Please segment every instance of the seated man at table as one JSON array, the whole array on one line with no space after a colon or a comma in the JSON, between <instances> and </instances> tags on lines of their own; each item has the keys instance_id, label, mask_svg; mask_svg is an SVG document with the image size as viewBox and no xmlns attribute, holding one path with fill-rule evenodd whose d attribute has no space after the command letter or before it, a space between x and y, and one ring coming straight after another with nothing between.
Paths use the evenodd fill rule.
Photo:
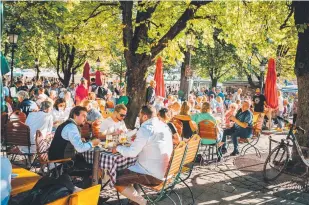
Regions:
<instances>
[{"instance_id":1,"label":"seated man at table","mask_svg":"<svg viewBox=\"0 0 309 205\"><path fill-rule=\"evenodd\" d=\"M123 121L126 116L127 112L127 110L126 106L122 104L117 104L119 105L116 105L112 116L107 118L101 122L100 132L102 133L101 138L105 138L107 134L116 135L118 135L122 133L123 132L127 132L127 129L125 124L124 121Z\"/></svg>"},{"instance_id":2,"label":"seated man at table","mask_svg":"<svg viewBox=\"0 0 309 205\"><path fill-rule=\"evenodd\" d=\"M160 184L164 180L164 176L170 160L173 149L172 134L168 126L157 118L155 110L152 106L148 105L142 107L139 116L141 126L136 135L136 138L130 147L120 146L113 148L114 153L117 151L125 157L137 157L137 161L136 164L118 173L115 188L123 195L132 201L141 205L147 204L147 200L142 197L135 189L132 184L136 183L146 185L151 185L155 186Z\"/></svg>"},{"instance_id":3,"label":"seated man at table","mask_svg":"<svg viewBox=\"0 0 309 205\"><path fill-rule=\"evenodd\" d=\"M98 145L101 140L95 139L89 142L82 142L80 131L78 126L83 125L86 121L87 112L86 108L79 106L75 106L71 111L68 120L63 123L58 127L56 131L53 139L50 146L48 154L49 160L55 160L67 158L71 158L75 156L75 150L80 153L90 150L94 146Z\"/></svg>"},{"instance_id":4,"label":"seated man at table","mask_svg":"<svg viewBox=\"0 0 309 205\"><path fill-rule=\"evenodd\" d=\"M249 109L250 105L249 101L245 100L242 105L241 109L237 112L236 116L231 116L229 119L234 122L234 123L233 127L224 131L223 136L222 142L226 142L226 138L227 134L231 136L234 147L234 149L232 153L231 152L231 156L235 156L239 154L238 147L238 142L237 137L246 138L250 138L252 134L252 130L253 116ZM222 150L221 151L224 155L227 151L226 147L226 143L222 146Z\"/></svg>"}]
</instances>

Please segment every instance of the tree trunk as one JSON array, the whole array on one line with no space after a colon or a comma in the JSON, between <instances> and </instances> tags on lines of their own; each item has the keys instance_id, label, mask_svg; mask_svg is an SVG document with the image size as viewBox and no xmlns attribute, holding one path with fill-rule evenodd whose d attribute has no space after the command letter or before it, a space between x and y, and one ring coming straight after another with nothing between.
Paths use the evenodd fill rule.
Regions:
<instances>
[{"instance_id":1,"label":"tree trunk","mask_svg":"<svg viewBox=\"0 0 309 205\"><path fill-rule=\"evenodd\" d=\"M218 78L217 80L217 78L213 78L212 81L212 87L217 87Z\"/></svg>"},{"instance_id":2,"label":"tree trunk","mask_svg":"<svg viewBox=\"0 0 309 205\"><path fill-rule=\"evenodd\" d=\"M191 58L190 51L188 50L184 52L185 57L181 67L181 72L180 87L180 91L181 89L184 93L184 98L186 99L188 98L189 90L188 91L189 87L189 82L187 77L186 76L186 68L189 67L190 59Z\"/></svg>"},{"instance_id":3,"label":"tree trunk","mask_svg":"<svg viewBox=\"0 0 309 205\"><path fill-rule=\"evenodd\" d=\"M126 72L127 76L127 95L130 98L129 103L127 106L128 109L127 114L128 117L125 119L126 125L129 129L133 129L135 125L135 122L141 107L142 106L146 104L146 79L147 69L150 65L151 63L151 59L140 61L135 57L133 57L130 62L127 62L127 66L128 72Z\"/></svg>"},{"instance_id":4,"label":"tree trunk","mask_svg":"<svg viewBox=\"0 0 309 205\"><path fill-rule=\"evenodd\" d=\"M306 134L299 134L297 139L299 140L300 145L305 146L309 146L308 132L309 130L309 81L308 82L309 76L309 31L308 27L309 17L309 2L301 1L297 2L293 2L295 8L295 12L294 17L296 26L303 26L307 23L307 27L302 32L299 28L298 37L298 42L295 63L295 68L294 70L297 77L298 89L298 109L297 124L306 130Z\"/></svg>"},{"instance_id":5,"label":"tree trunk","mask_svg":"<svg viewBox=\"0 0 309 205\"><path fill-rule=\"evenodd\" d=\"M40 72L38 64L36 67L37 72L36 76L36 80L39 80L39 74Z\"/></svg>"}]
</instances>

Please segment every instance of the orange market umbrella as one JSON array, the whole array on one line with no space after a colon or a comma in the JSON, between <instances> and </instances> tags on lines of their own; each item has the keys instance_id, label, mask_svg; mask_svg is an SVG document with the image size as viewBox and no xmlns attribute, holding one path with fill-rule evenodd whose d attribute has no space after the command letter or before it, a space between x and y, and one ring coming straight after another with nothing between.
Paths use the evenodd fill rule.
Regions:
<instances>
[{"instance_id":1,"label":"orange market umbrella","mask_svg":"<svg viewBox=\"0 0 309 205\"><path fill-rule=\"evenodd\" d=\"M156 82L156 86L155 90L156 96L160 96L164 98L165 98L165 88L163 72L163 65L161 57L160 56L157 60L156 67L155 76L154 74L154 79Z\"/></svg>"},{"instance_id":2,"label":"orange market umbrella","mask_svg":"<svg viewBox=\"0 0 309 205\"><path fill-rule=\"evenodd\" d=\"M277 83L277 77L275 63L275 61L272 57L268 62L268 68L266 80L265 89L265 95L267 103L269 107L274 109L277 108L278 104L278 99L277 86L276 81Z\"/></svg>"},{"instance_id":3,"label":"orange market umbrella","mask_svg":"<svg viewBox=\"0 0 309 205\"><path fill-rule=\"evenodd\" d=\"M89 61L87 61L84 66L83 73L83 77L87 80L87 84L89 87L90 77L90 66L88 62Z\"/></svg>"}]
</instances>

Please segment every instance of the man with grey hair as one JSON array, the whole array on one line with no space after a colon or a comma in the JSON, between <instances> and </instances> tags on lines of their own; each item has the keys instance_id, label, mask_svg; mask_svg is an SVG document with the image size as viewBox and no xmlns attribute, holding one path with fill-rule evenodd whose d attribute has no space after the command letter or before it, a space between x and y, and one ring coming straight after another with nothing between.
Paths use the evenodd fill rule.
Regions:
<instances>
[{"instance_id":1,"label":"man with grey hair","mask_svg":"<svg viewBox=\"0 0 309 205\"><path fill-rule=\"evenodd\" d=\"M235 102L238 100L241 100L241 96L242 90L240 87L237 91L237 93L236 91L233 95L232 101Z\"/></svg>"},{"instance_id":2,"label":"man with grey hair","mask_svg":"<svg viewBox=\"0 0 309 205\"><path fill-rule=\"evenodd\" d=\"M53 107L52 103L49 101L43 101L41 104L41 109L37 112L31 112L28 116L26 120L25 124L29 126L30 130L30 140L31 144L30 153L36 153L35 139L36 131L39 130L42 132L43 136L45 136L50 133L51 133L53 125L53 118L51 114L51 111ZM26 146L19 146L20 151L24 153L29 153L28 147Z\"/></svg>"},{"instance_id":3,"label":"man with grey hair","mask_svg":"<svg viewBox=\"0 0 309 205\"><path fill-rule=\"evenodd\" d=\"M19 102L19 104L18 108L28 116L29 113L33 111L37 111L39 109L36 103L33 101L29 99L29 96L27 92L22 90L17 93L17 97Z\"/></svg>"},{"instance_id":4,"label":"man with grey hair","mask_svg":"<svg viewBox=\"0 0 309 205\"><path fill-rule=\"evenodd\" d=\"M226 148L226 136L231 136L233 144L234 144L234 150L231 154L231 156L235 156L239 154L238 147L238 137L243 138L250 138L252 135L253 115L250 110L250 102L246 100L242 103L242 106L234 117L233 115L228 119L234 122L234 126L232 128L224 130L222 141L223 142L225 143L222 147L222 151L221 149L222 154L225 154L227 150Z\"/></svg>"}]
</instances>

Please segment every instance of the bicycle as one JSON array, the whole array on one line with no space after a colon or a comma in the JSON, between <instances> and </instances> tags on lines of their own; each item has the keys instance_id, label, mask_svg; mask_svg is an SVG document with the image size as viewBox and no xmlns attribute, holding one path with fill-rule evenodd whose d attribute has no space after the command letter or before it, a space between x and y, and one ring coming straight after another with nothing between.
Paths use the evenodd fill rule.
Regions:
<instances>
[{"instance_id":1,"label":"bicycle","mask_svg":"<svg viewBox=\"0 0 309 205\"><path fill-rule=\"evenodd\" d=\"M305 130L299 126L295 126L295 124L292 124L280 117L278 117L278 119L284 121L290 128L287 136L286 139L282 139L281 142L272 139L271 136L269 137L270 141L269 150L269 154L264 164L263 173L263 177L265 181L272 181L277 179L283 172L286 168L291 157L291 154L289 148L295 146L296 150L302 161L306 167L306 169L305 174L301 175L301 177L305 177L305 189L306 191L308 187L309 177L309 171L308 173L309 165L309 161L306 160L303 154L300 146L295 136L294 131L299 132L303 132L301 133L305 134ZM272 141L280 145L276 146L272 151L271 149L271 145ZM292 144L289 144L291 140Z\"/></svg>"}]
</instances>

